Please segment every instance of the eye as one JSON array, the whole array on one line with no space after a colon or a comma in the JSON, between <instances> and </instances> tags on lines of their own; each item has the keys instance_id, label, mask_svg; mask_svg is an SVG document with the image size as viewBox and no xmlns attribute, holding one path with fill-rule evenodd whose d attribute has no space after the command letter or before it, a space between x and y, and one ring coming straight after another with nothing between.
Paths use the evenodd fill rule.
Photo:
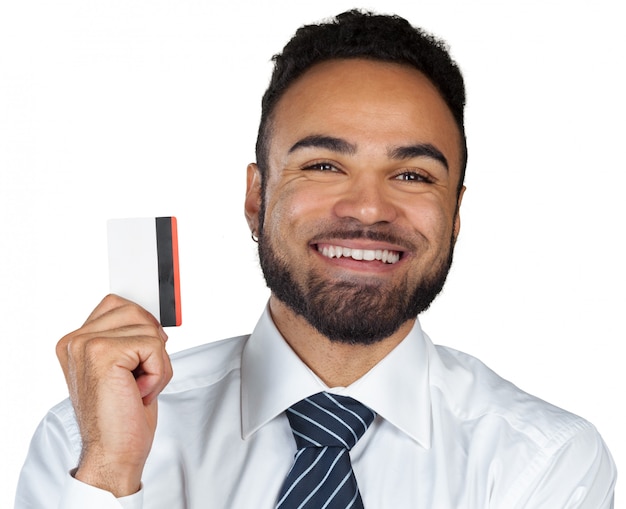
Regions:
<instances>
[{"instance_id":1,"label":"eye","mask_svg":"<svg viewBox=\"0 0 626 509\"><path fill-rule=\"evenodd\" d=\"M432 183L432 180L429 176L424 174L417 171L403 171L394 177L394 179L399 180L404 182L427 183Z\"/></svg>"},{"instance_id":2,"label":"eye","mask_svg":"<svg viewBox=\"0 0 626 509\"><path fill-rule=\"evenodd\" d=\"M333 164L329 162L316 162L305 165L302 169L305 170L310 170L324 172L339 172L340 170Z\"/></svg>"}]
</instances>

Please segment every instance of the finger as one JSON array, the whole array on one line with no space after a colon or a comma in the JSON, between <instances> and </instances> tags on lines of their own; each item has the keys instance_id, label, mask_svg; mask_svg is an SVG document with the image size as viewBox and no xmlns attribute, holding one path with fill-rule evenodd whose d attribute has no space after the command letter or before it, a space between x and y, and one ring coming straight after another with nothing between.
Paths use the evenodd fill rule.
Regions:
<instances>
[{"instance_id":1,"label":"finger","mask_svg":"<svg viewBox=\"0 0 626 509\"><path fill-rule=\"evenodd\" d=\"M161 329L162 327L158 320L149 312L136 304L129 301L125 301L120 305L112 308L87 321L79 330L86 332L100 332L112 330L130 326L148 324ZM159 336L163 337L164 332L159 332Z\"/></svg>"},{"instance_id":2,"label":"finger","mask_svg":"<svg viewBox=\"0 0 626 509\"><path fill-rule=\"evenodd\" d=\"M170 380L172 375L171 363L162 340L153 336L141 336L128 338L108 338L104 341L99 338L94 339L92 348L90 344L86 350L86 358L91 360L92 374L97 371L97 376L111 380L118 376L127 377L123 373L133 377L140 396L146 405L156 398ZM92 360L97 359L97 367Z\"/></svg>"},{"instance_id":3,"label":"finger","mask_svg":"<svg viewBox=\"0 0 626 509\"><path fill-rule=\"evenodd\" d=\"M83 325L83 327L92 323L111 318L117 321L120 317L118 313L126 314L129 317L134 317L137 323L152 322L160 325L159 321L149 312L134 302L114 294L109 294L99 303L89 316Z\"/></svg>"},{"instance_id":4,"label":"finger","mask_svg":"<svg viewBox=\"0 0 626 509\"><path fill-rule=\"evenodd\" d=\"M115 384L133 377L141 389L142 397L155 391L160 391L169 380L171 369L164 342L153 334L148 335L124 336L117 337L113 336L105 337L94 335L87 339L83 338L79 341L70 342L67 349L67 371L71 373L80 373L78 382L83 379L99 380L107 384ZM142 329L151 330L147 326ZM77 372L74 368L79 368Z\"/></svg>"},{"instance_id":5,"label":"finger","mask_svg":"<svg viewBox=\"0 0 626 509\"><path fill-rule=\"evenodd\" d=\"M70 382L69 378L68 365L68 354L67 347L68 341L68 336L64 336L61 340L57 342L56 348L55 353L56 351L57 358L62 368L66 383L69 387Z\"/></svg>"},{"instance_id":6,"label":"finger","mask_svg":"<svg viewBox=\"0 0 626 509\"><path fill-rule=\"evenodd\" d=\"M141 373L136 379L137 385L144 404L146 406L152 403L162 391L172 378L173 372L170 359L164 349L162 349L160 359L157 359L157 353L140 366Z\"/></svg>"},{"instance_id":7,"label":"finger","mask_svg":"<svg viewBox=\"0 0 626 509\"><path fill-rule=\"evenodd\" d=\"M116 308L132 303L132 302L118 295L114 294L107 294L101 301L94 309L90 314L83 325L84 325L92 321Z\"/></svg>"},{"instance_id":8,"label":"finger","mask_svg":"<svg viewBox=\"0 0 626 509\"><path fill-rule=\"evenodd\" d=\"M125 326L103 332L99 331L89 333L82 330L67 335L58 342L56 352L68 385L72 374L76 367L89 363L102 368L116 364L130 371L136 370L148 357L152 351L163 351L162 355L168 355L165 351L165 342L160 332L162 327L152 324Z\"/></svg>"}]
</instances>

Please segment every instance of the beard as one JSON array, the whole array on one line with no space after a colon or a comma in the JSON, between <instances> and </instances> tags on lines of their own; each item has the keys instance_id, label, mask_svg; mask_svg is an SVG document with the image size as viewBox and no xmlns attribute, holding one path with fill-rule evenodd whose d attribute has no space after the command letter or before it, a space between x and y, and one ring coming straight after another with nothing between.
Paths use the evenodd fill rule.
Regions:
<instances>
[{"instance_id":1,"label":"beard","mask_svg":"<svg viewBox=\"0 0 626 509\"><path fill-rule=\"evenodd\" d=\"M352 344L371 345L392 335L407 321L416 318L418 314L426 310L441 291L451 267L455 238L451 239L447 252L416 282L411 283L407 277L398 283L383 285L377 278L333 281L323 275L311 271L306 275L304 283L299 283L295 275L299 268L277 254L271 240L260 228L258 245L260 264L268 287L276 297L331 341ZM351 231L343 233L343 238L366 238L374 240L392 240L388 234L380 234L370 231ZM332 235L339 239L342 235Z\"/></svg>"}]
</instances>

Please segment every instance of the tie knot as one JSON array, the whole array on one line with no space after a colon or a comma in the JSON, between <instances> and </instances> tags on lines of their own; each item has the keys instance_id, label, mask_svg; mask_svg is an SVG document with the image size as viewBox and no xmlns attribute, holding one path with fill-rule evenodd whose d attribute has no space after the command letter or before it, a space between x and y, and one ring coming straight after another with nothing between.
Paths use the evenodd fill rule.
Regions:
<instances>
[{"instance_id":1,"label":"tie knot","mask_svg":"<svg viewBox=\"0 0 626 509\"><path fill-rule=\"evenodd\" d=\"M287 410L287 415L290 422L298 449L309 447L321 447L325 446L342 447L350 450L363 435L375 417L375 413L369 408L352 398L322 392L299 401Z\"/></svg>"}]
</instances>

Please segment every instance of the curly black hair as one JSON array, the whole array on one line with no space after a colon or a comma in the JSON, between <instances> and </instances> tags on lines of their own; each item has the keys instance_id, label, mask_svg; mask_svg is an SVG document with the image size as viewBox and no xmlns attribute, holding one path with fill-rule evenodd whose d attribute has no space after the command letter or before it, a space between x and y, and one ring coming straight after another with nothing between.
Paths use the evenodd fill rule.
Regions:
<instances>
[{"instance_id":1,"label":"curly black hair","mask_svg":"<svg viewBox=\"0 0 626 509\"><path fill-rule=\"evenodd\" d=\"M405 19L396 15L383 15L355 9L342 13L327 21L317 24L306 25L298 29L294 36L285 46L282 52L273 57L274 67L269 85L262 99L262 110L256 145L257 164L263 178L266 174L268 162L269 142L271 135L271 118L277 103L291 84L314 64L333 59L361 58L408 65L422 72L436 87L455 118L462 139L461 156L461 174L457 192L462 188L467 160L467 153L464 124L465 90L463 78L460 69L450 56L446 43L421 29L413 26ZM267 179L262 178L262 187Z\"/></svg>"}]
</instances>

